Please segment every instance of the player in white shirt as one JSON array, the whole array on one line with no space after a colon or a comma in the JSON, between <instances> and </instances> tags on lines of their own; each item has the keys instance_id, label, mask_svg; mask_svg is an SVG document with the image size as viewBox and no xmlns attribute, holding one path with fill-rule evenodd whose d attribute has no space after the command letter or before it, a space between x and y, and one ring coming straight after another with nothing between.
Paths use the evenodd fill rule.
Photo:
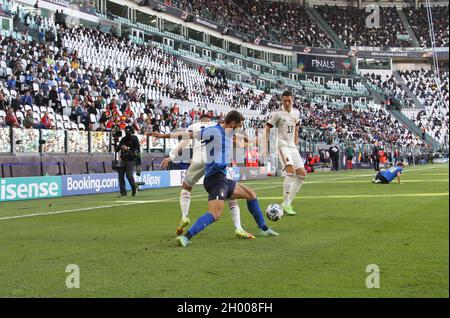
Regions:
<instances>
[{"instance_id":1,"label":"player in white shirt","mask_svg":"<svg viewBox=\"0 0 450 318\"><path fill-rule=\"evenodd\" d=\"M182 218L176 230L177 235L182 235L186 227L190 224L190 220L188 216L190 207L191 195L192 189L200 180L204 176L205 172L206 154L200 140L193 139L193 154L190 166L187 171L182 185L182 189L180 195L180 203L182 215ZM240 212L240 208L237 200L229 200L229 206L231 217L235 226L235 233L239 238L251 239L255 238L254 236L243 229L241 225ZM184 149L189 149L190 140L182 140L175 148L171 150L169 157L163 160L161 166L167 168L170 162L174 161L176 157L181 155ZM217 125L217 123L212 122L210 117L207 115L200 116L200 122L191 125L187 130L195 134L198 133L205 128ZM165 138L169 136L159 136Z\"/></svg>"},{"instance_id":2,"label":"player in white shirt","mask_svg":"<svg viewBox=\"0 0 450 318\"><path fill-rule=\"evenodd\" d=\"M268 141L271 129L276 127L278 136L277 144L278 154L283 165L283 169L287 172L283 185L283 202L282 207L284 212L288 215L296 215L292 207L292 203L296 195L299 191L306 177L306 171L304 167L304 162L297 147L298 143L299 126L300 122L300 115L298 110L293 109L293 97L291 92L285 91L282 95L282 107L279 111L272 113L266 125L266 136Z\"/></svg>"}]
</instances>

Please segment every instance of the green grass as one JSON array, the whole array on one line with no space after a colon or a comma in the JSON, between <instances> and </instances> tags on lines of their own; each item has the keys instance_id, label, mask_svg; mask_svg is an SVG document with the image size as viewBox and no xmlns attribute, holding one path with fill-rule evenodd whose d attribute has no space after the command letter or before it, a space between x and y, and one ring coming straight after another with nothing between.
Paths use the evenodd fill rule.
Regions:
<instances>
[{"instance_id":1,"label":"green grass","mask_svg":"<svg viewBox=\"0 0 450 318\"><path fill-rule=\"evenodd\" d=\"M177 248L174 231L180 215L178 200L179 189L174 188L141 192L136 198L129 198L130 204L119 203L116 194L73 197L60 199L2 203L0 207L0 296L5 297L449 297L449 189L447 164L406 169L402 184L374 185L370 183L372 171L357 171L310 175L293 205L299 213L296 217L285 217L279 222L268 222L281 236L270 238L258 237L253 241L235 239L232 223L227 210L223 218L193 239L193 244L187 248ZM280 202L283 180L278 178L246 182L258 192L263 209L270 203ZM200 186L194 190L191 211L192 222L207 210L204 188ZM365 269L368 264L378 264L380 272L380 289L368 289L365 285L366 275ZM67 274L65 270L68 264L80 265L80 289L68 289L65 285ZM1 219L5 217L97 207L107 205L125 205L114 207L13 219ZM257 233L256 226L245 205L241 202L242 223L250 232ZM143 203L131 201L154 201L158 202Z\"/></svg>"}]
</instances>

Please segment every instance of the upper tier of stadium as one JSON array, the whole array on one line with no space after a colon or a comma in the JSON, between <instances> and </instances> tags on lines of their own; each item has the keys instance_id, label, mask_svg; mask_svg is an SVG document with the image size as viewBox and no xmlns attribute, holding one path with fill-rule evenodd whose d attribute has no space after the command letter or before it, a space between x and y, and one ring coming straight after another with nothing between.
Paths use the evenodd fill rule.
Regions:
<instances>
[{"instance_id":1,"label":"upper tier of stadium","mask_svg":"<svg viewBox=\"0 0 450 318\"><path fill-rule=\"evenodd\" d=\"M304 1L289 1L283 2L267 0L160 0L158 1L239 32L259 38L291 45L326 48L339 47L343 44L347 48L352 46L393 47L431 47L425 1L416 7L414 3L407 1L361 1L361 7L355 7L352 1L308 1L315 6L306 6ZM448 3L436 1L432 9L432 15L437 47L449 47L449 32ZM380 5L379 26L368 30L366 26L366 19L371 14L366 11L366 7L373 4ZM409 29L413 31L413 35L408 33Z\"/></svg>"}]
</instances>

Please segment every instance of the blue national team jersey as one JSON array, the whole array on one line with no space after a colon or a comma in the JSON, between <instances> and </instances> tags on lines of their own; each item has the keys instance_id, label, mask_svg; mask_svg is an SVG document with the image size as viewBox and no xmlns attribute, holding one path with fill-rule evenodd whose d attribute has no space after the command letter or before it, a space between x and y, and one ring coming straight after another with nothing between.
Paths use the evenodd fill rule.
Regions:
<instances>
[{"instance_id":1,"label":"blue national team jersey","mask_svg":"<svg viewBox=\"0 0 450 318\"><path fill-rule=\"evenodd\" d=\"M383 172L382 171L382 176L389 182L393 181L397 176L398 173L402 173L403 172L403 168L394 166L389 169Z\"/></svg>"},{"instance_id":2,"label":"blue national team jersey","mask_svg":"<svg viewBox=\"0 0 450 318\"><path fill-rule=\"evenodd\" d=\"M205 178L215 174L220 173L227 175L227 168L231 161L231 157L233 144L233 138L232 134L227 133L223 127L219 123L218 125L206 128L201 131L201 136L202 142L204 142L206 146L206 157Z\"/></svg>"}]
</instances>

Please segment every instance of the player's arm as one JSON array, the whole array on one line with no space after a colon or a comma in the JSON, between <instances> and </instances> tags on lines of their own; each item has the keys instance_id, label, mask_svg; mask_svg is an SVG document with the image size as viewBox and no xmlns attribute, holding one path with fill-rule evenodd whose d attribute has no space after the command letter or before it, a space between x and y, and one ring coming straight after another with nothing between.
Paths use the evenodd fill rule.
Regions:
<instances>
[{"instance_id":1,"label":"player's arm","mask_svg":"<svg viewBox=\"0 0 450 318\"><path fill-rule=\"evenodd\" d=\"M181 139L183 140L194 139L194 133L191 131L187 132L180 132L165 134L157 132L150 133L150 136L157 138L164 139Z\"/></svg>"},{"instance_id":2,"label":"player's arm","mask_svg":"<svg viewBox=\"0 0 450 318\"><path fill-rule=\"evenodd\" d=\"M298 123L295 128L295 136L293 137L296 139L294 139L296 147L299 143L299 131L300 127Z\"/></svg>"}]
</instances>

